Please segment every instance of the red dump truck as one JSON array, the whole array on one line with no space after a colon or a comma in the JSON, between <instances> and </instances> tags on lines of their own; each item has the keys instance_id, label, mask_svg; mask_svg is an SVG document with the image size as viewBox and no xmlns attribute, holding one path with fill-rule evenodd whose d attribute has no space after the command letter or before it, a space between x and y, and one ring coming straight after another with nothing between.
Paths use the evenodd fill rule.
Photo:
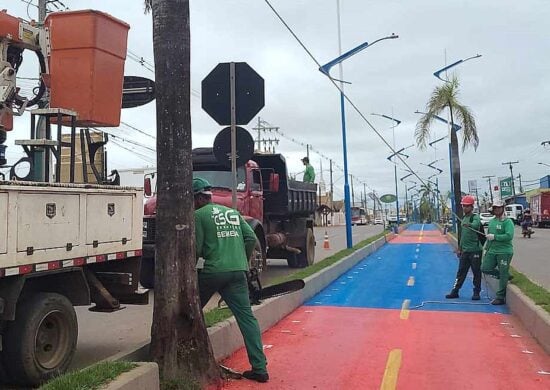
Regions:
<instances>
[{"instance_id":1,"label":"red dump truck","mask_svg":"<svg viewBox=\"0 0 550 390\"><path fill-rule=\"evenodd\" d=\"M256 153L246 164L237 170L237 208L254 230L258 239L258 250L251 266L261 270L266 264L266 258L281 258L287 260L289 267L298 268L313 264L315 256L315 240L313 228L317 188L316 184L306 183L289 179L285 159L281 154L263 153ZM213 187L213 202L231 207L232 194L231 190L232 182L231 170L217 162L211 148L195 148L193 152L193 174L209 181ZM149 178L146 178L145 193L150 196L146 201L144 208L143 237L143 255L141 281L144 287L153 288L156 232L155 226L156 208L156 195L146 189L151 187Z\"/></svg>"},{"instance_id":2,"label":"red dump truck","mask_svg":"<svg viewBox=\"0 0 550 390\"><path fill-rule=\"evenodd\" d=\"M533 217L533 222L534 226L539 227L546 227L550 226L550 189L538 189L528 193L528 201L530 205L531 209L531 213Z\"/></svg>"}]
</instances>

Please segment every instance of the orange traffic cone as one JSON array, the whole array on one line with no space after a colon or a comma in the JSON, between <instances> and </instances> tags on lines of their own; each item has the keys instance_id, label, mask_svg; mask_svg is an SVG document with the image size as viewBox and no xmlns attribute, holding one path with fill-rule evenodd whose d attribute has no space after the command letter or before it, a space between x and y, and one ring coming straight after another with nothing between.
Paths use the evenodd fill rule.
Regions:
<instances>
[{"instance_id":1,"label":"orange traffic cone","mask_svg":"<svg viewBox=\"0 0 550 390\"><path fill-rule=\"evenodd\" d=\"M329 239L327 231L325 231L324 239L323 248L328 250L329 248L330 250L330 246Z\"/></svg>"}]
</instances>

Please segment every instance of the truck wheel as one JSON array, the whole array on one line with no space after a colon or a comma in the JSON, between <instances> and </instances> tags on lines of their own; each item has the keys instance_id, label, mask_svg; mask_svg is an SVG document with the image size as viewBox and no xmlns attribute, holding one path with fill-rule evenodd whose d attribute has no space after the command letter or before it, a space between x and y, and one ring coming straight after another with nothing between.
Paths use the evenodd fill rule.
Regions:
<instances>
[{"instance_id":1,"label":"truck wheel","mask_svg":"<svg viewBox=\"0 0 550 390\"><path fill-rule=\"evenodd\" d=\"M301 253L299 254L291 254L287 257L287 261L290 268L303 268L313 264L315 259L315 240L314 233L312 228L308 228L306 234L304 241L304 245L300 247Z\"/></svg>"},{"instance_id":2,"label":"truck wheel","mask_svg":"<svg viewBox=\"0 0 550 390\"><path fill-rule=\"evenodd\" d=\"M259 240L256 238L256 245L249 259L249 268L251 269L255 268L258 272L258 275L261 275L263 270L265 269L266 261L266 251Z\"/></svg>"},{"instance_id":3,"label":"truck wheel","mask_svg":"<svg viewBox=\"0 0 550 390\"><path fill-rule=\"evenodd\" d=\"M10 381L14 383L34 386L62 373L67 369L75 352L78 334L78 327L76 314L71 303L65 296L55 293L37 293L24 297L17 306L16 317L14 321L8 323L4 338L3 363Z\"/></svg>"},{"instance_id":4,"label":"truck wheel","mask_svg":"<svg viewBox=\"0 0 550 390\"><path fill-rule=\"evenodd\" d=\"M140 276L140 283L144 288L149 289L154 289L155 266L155 262L154 258L146 258L142 257L141 261Z\"/></svg>"}]
</instances>

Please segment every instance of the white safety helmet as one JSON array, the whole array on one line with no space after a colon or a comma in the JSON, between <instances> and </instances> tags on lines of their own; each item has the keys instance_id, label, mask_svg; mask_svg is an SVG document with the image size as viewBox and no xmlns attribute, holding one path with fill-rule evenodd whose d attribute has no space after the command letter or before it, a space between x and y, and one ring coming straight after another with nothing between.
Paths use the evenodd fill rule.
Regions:
<instances>
[{"instance_id":1,"label":"white safety helmet","mask_svg":"<svg viewBox=\"0 0 550 390\"><path fill-rule=\"evenodd\" d=\"M501 199L497 199L493 201L492 205L493 209L495 207L504 207L505 205L504 201L500 200Z\"/></svg>"}]
</instances>

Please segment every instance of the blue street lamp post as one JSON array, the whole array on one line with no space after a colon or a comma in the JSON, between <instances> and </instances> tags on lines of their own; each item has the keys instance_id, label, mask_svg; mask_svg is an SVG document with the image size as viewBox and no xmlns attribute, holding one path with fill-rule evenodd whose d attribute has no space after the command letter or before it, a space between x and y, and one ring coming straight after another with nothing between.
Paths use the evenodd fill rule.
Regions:
<instances>
[{"instance_id":1,"label":"blue street lamp post","mask_svg":"<svg viewBox=\"0 0 550 390\"><path fill-rule=\"evenodd\" d=\"M397 227L400 223L399 204L398 184L397 179L397 165L394 161L394 177L395 185L396 207L396 215ZM392 125L393 143L393 147L395 151L395 128L402 122L396 119L392 116L388 116L383 114L372 113L371 115L379 116L390 120L396 123ZM388 157L387 159L391 161L391 158L401 153L405 148L400 149L402 150L397 151Z\"/></svg>"},{"instance_id":2,"label":"blue street lamp post","mask_svg":"<svg viewBox=\"0 0 550 390\"><path fill-rule=\"evenodd\" d=\"M346 124L345 113L345 100L342 70L340 67L340 81L340 94L341 123L342 131L343 157L344 171L344 198L345 208L346 230L346 238L347 248L352 248L353 244L352 233L351 212L350 195L347 155ZM332 80L336 80L330 76L330 69L334 66L340 64L346 59L374 44L382 40L399 38L394 33L390 36L384 37L374 41L371 43L365 42L343 54L319 68L320 71Z\"/></svg>"}]
</instances>

